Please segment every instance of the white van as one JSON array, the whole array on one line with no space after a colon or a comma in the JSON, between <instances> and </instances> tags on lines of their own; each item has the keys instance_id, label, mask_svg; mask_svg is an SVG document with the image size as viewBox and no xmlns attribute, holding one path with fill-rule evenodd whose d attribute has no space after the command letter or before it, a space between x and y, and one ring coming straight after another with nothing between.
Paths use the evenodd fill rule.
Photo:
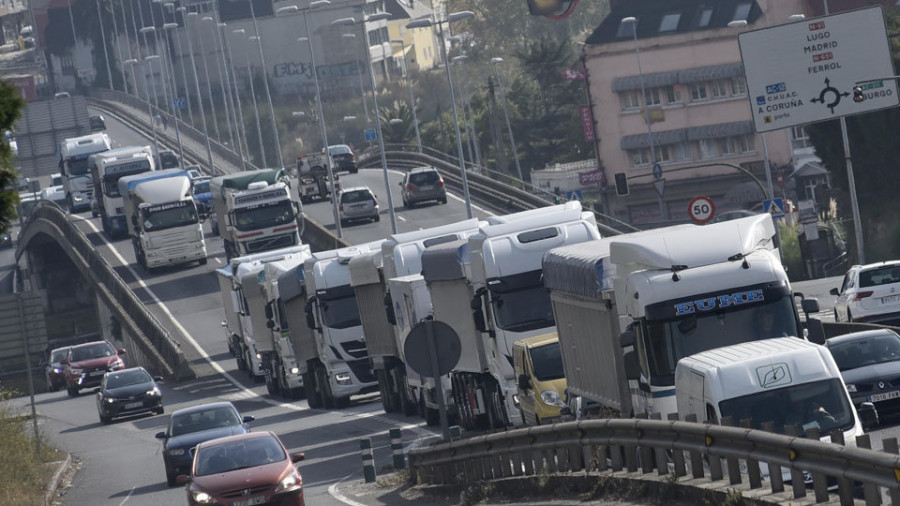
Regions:
<instances>
[{"instance_id":1,"label":"white van","mask_svg":"<svg viewBox=\"0 0 900 506\"><path fill-rule=\"evenodd\" d=\"M823 440L829 441L828 433L834 430L842 430L847 443L853 445L857 435L863 434L863 427L847 391L839 370L827 348L795 337L784 337L740 344L706 351L681 359L676 366L675 379L677 409L681 417L694 413L700 422L707 421L717 422L730 415L736 425L743 419L751 419L753 428L760 428L764 422L774 422L776 432L784 434L785 425L795 425L802 430L818 427ZM864 417L875 416L873 407L871 412L862 409Z\"/></svg>"}]
</instances>

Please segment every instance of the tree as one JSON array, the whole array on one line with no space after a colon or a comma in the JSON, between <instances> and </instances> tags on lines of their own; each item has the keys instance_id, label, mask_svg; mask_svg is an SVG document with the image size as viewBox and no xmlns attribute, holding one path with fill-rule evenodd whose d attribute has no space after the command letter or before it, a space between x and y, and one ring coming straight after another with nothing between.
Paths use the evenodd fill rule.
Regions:
<instances>
[{"instance_id":1,"label":"tree","mask_svg":"<svg viewBox=\"0 0 900 506\"><path fill-rule=\"evenodd\" d=\"M16 206L18 202L17 181L17 174L13 167L13 155L8 142L4 141L0 143L0 231L7 231L16 218ZM18 119L24 106L24 101L18 88L2 80L0 84L0 131L11 130L14 122Z\"/></svg>"}]
</instances>

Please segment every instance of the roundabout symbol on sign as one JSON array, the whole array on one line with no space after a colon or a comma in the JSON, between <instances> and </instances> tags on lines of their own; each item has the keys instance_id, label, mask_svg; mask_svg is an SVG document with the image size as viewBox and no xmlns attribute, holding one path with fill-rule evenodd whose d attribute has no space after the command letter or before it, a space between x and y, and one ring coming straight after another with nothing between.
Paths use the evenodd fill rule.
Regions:
<instances>
[{"instance_id":1,"label":"roundabout symbol on sign","mask_svg":"<svg viewBox=\"0 0 900 506\"><path fill-rule=\"evenodd\" d=\"M691 220L698 224L705 224L712 220L715 214L715 206L713 202L709 197L703 196L698 196L690 201L688 209L689 216Z\"/></svg>"}]
</instances>

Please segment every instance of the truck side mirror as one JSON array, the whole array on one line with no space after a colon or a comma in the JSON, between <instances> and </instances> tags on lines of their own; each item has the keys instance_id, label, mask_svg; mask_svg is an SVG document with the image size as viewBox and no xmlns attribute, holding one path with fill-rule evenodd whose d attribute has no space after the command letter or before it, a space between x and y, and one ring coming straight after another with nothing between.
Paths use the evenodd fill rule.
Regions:
<instances>
[{"instance_id":1,"label":"truck side mirror","mask_svg":"<svg viewBox=\"0 0 900 506\"><path fill-rule=\"evenodd\" d=\"M631 347L634 346L636 335L634 329L628 329L620 334L619 338L620 346L623 348Z\"/></svg>"},{"instance_id":2,"label":"truck side mirror","mask_svg":"<svg viewBox=\"0 0 900 506\"><path fill-rule=\"evenodd\" d=\"M266 318L270 320L273 318L273 314L272 305L273 304L269 303L264 306L264 313Z\"/></svg>"},{"instance_id":3,"label":"truck side mirror","mask_svg":"<svg viewBox=\"0 0 900 506\"><path fill-rule=\"evenodd\" d=\"M318 330L316 326L315 316L313 312L313 306L316 300L316 297L311 297L307 302L304 308L308 328L315 330Z\"/></svg>"},{"instance_id":4,"label":"truck side mirror","mask_svg":"<svg viewBox=\"0 0 900 506\"><path fill-rule=\"evenodd\" d=\"M385 293L383 301L387 320L391 325L397 325L395 312L393 307L392 298L390 292Z\"/></svg>"},{"instance_id":5,"label":"truck side mirror","mask_svg":"<svg viewBox=\"0 0 900 506\"><path fill-rule=\"evenodd\" d=\"M629 351L623 355L626 380L638 380L640 377L640 370L636 353L633 351Z\"/></svg>"},{"instance_id":6,"label":"truck side mirror","mask_svg":"<svg viewBox=\"0 0 900 506\"><path fill-rule=\"evenodd\" d=\"M805 314L814 313L820 311L820 307L817 299L813 298L804 298L801 302L801 308Z\"/></svg>"},{"instance_id":7,"label":"truck side mirror","mask_svg":"<svg viewBox=\"0 0 900 506\"><path fill-rule=\"evenodd\" d=\"M807 341L817 344L824 344L826 340L826 336L823 324L819 318L808 318L806 322L806 329L805 327Z\"/></svg>"},{"instance_id":8,"label":"truck side mirror","mask_svg":"<svg viewBox=\"0 0 900 506\"><path fill-rule=\"evenodd\" d=\"M525 391L531 388L530 382L530 378L525 374L520 374L518 377L518 386L520 390Z\"/></svg>"}]
</instances>

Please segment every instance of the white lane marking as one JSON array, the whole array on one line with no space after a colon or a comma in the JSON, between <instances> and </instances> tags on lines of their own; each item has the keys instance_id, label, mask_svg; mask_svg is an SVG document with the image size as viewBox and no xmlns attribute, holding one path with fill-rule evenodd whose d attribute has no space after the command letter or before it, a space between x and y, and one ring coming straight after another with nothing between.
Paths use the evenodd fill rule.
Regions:
<instances>
[{"instance_id":1,"label":"white lane marking","mask_svg":"<svg viewBox=\"0 0 900 506\"><path fill-rule=\"evenodd\" d=\"M217 263L221 264L223 263L221 259L217 257L215 259Z\"/></svg>"},{"instance_id":2,"label":"white lane marking","mask_svg":"<svg viewBox=\"0 0 900 506\"><path fill-rule=\"evenodd\" d=\"M396 218L400 220L401 221L402 221L406 222L407 220L402 216L396 216Z\"/></svg>"},{"instance_id":3,"label":"white lane marking","mask_svg":"<svg viewBox=\"0 0 900 506\"><path fill-rule=\"evenodd\" d=\"M328 488L328 492L331 496L340 501L350 506L366 506L366 505L355 501L345 496L338 490L338 486L348 479L358 473L354 472L342 478L337 482L333 484Z\"/></svg>"},{"instance_id":4,"label":"white lane marking","mask_svg":"<svg viewBox=\"0 0 900 506\"><path fill-rule=\"evenodd\" d=\"M119 506L121 506L125 504L129 499L133 493L135 489L134 485L129 491L129 492L125 497L119 504Z\"/></svg>"}]
</instances>

